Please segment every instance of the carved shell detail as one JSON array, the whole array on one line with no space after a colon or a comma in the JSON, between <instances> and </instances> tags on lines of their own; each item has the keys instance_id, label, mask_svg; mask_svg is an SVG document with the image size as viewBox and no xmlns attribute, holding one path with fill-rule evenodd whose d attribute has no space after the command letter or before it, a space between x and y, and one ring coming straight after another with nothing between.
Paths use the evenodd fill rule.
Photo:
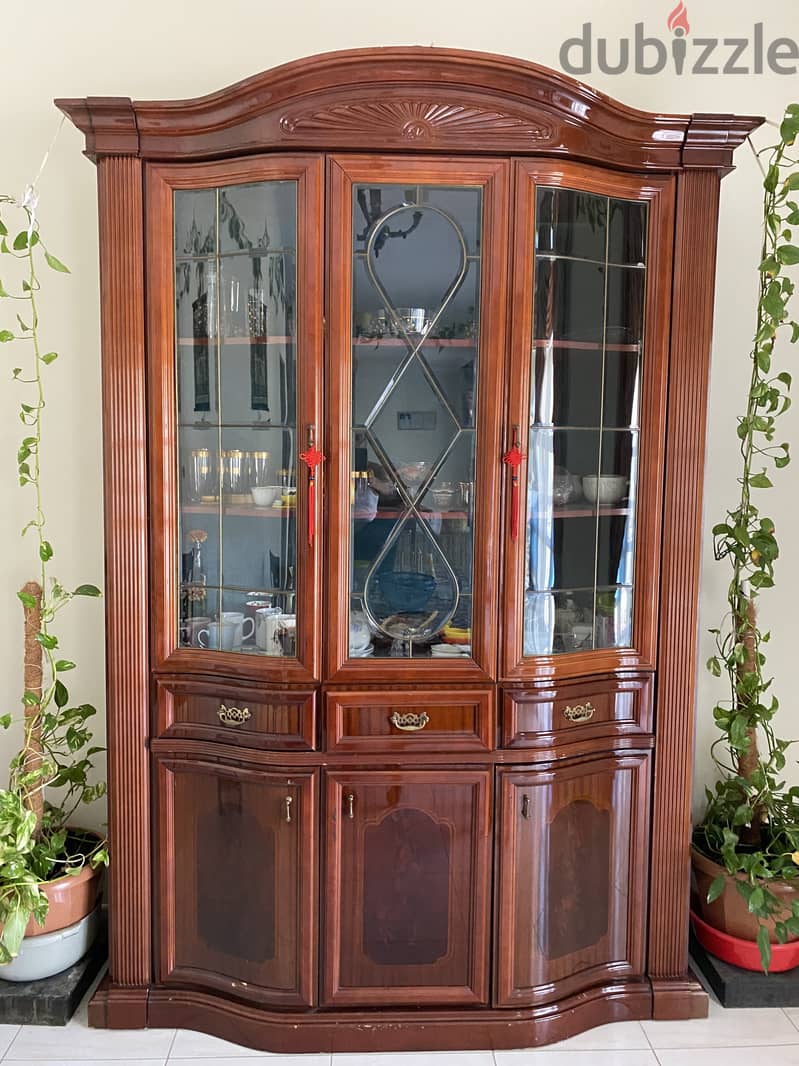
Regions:
<instances>
[{"instance_id":1,"label":"carved shell detail","mask_svg":"<svg viewBox=\"0 0 799 1066\"><path fill-rule=\"evenodd\" d=\"M473 105L402 99L390 101L383 100L334 105L326 108L284 115L280 120L281 129L288 134L316 133L347 134L382 133L400 137L408 141L422 142L458 138L470 139L477 135L516 135L527 140L545 141L553 137L553 128L545 122L525 116Z\"/></svg>"}]
</instances>

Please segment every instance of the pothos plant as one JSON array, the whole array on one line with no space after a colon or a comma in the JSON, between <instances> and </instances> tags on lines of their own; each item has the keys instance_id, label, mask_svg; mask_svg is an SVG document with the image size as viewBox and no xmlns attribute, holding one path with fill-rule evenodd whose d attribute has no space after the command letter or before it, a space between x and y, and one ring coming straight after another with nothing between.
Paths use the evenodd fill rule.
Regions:
<instances>
[{"instance_id":1,"label":"pothos plant","mask_svg":"<svg viewBox=\"0 0 799 1066\"><path fill-rule=\"evenodd\" d=\"M49 910L45 882L58 876L79 873L87 863L94 867L108 862L106 843L96 835L71 828L71 820L80 805L90 803L105 794L105 783L90 783L94 757L104 749L93 745L88 721L97 712L92 705L71 700L65 679L76 663L61 656L59 637L53 632L56 618L75 596L100 597L99 588L86 583L68 592L50 572L54 551L47 534L40 469L45 405L44 374L57 358L57 353L43 348L38 306L40 264L62 274L69 269L47 250L39 232L33 191L29 189L22 201L0 194L0 268L6 259L15 282L0 283L0 311L5 303L12 328L0 328L0 343L22 353L11 376L27 389L19 414L24 433L17 455L19 484L33 494L32 517L21 533L34 541L38 575L18 593L24 611L25 629L24 689L21 714L0 714L0 724L5 730L18 723L23 733L21 748L11 761L8 787L0 791L0 964L8 962L18 951L31 915L42 924ZM9 230L11 217L18 218L19 231Z\"/></svg>"},{"instance_id":2,"label":"pothos plant","mask_svg":"<svg viewBox=\"0 0 799 1066\"><path fill-rule=\"evenodd\" d=\"M710 750L721 776L712 790L706 790L707 808L694 836L694 845L725 867L729 876L721 875L711 884L708 899L711 903L725 891L738 891L759 921L758 942L763 968L768 971L771 957L770 925L781 943L799 932L799 901L788 911L772 890L775 881L795 881L799 875L799 786L787 787L781 776L791 742L777 737L772 724L779 705L765 673L764 647L770 636L758 626L757 599L762 591L774 587L774 568L779 552L774 522L761 511L759 493L772 487L770 470L786 468L790 460L789 443L776 443L777 420L790 406L791 373L774 369L777 340L799 341L799 325L789 310L795 286L785 269L799 264L799 246L792 229L799 226L799 163L794 146L799 135L799 103L786 108L777 143L757 153L764 173L763 232L756 328L751 354L751 373L745 414L739 417L737 432L741 452L740 497L721 523L713 528L715 556L729 563L728 611L720 628L712 630L717 649L706 665L714 676L726 675L730 695L712 710L720 733Z\"/></svg>"}]
</instances>

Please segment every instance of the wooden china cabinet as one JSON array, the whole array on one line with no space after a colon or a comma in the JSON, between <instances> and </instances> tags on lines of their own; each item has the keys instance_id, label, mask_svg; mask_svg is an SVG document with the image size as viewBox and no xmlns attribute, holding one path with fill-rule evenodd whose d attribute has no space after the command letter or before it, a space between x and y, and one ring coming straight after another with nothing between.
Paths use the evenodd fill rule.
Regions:
<instances>
[{"instance_id":1,"label":"wooden china cabinet","mask_svg":"<svg viewBox=\"0 0 799 1066\"><path fill-rule=\"evenodd\" d=\"M86 135L86 154L98 164L102 286L112 869L110 975L91 1005L93 1025L193 1027L266 1050L287 1051L509 1047L546 1043L614 1019L700 1017L707 1001L687 972L688 853L702 469L719 183L756 118L636 112L561 75L515 59L439 49L405 48L334 53L289 64L198 100L153 103L101 97L57 102Z\"/></svg>"}]
</instances>

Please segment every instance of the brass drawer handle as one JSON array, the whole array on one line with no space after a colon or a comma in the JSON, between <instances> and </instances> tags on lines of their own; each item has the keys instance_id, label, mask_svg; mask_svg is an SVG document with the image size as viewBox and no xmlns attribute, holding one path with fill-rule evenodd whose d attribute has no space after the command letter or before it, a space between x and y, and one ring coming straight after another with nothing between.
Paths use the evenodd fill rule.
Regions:
<instances>
[{"instance_id":1,"label":"brass drawer handle","mask_svg":"<svg viewBox=\"0 0 799 1066\"><path fill-rule=\"evenodd\" d=\"M239 727L251 719L252 715L248 708L228 707L221 703L217 713L220 721L223 725L230 727Z\"/></svg>"},{"instance_id":2,"label":"brass drawer handle","mask_svg":"<svg viewBox=\"0 0 799 1066\"><path fill-rule=\"evenodd\" d=\"M396 728L405 731L418 731L423 729L429 724L430 718L426 712L418 713L404 713L394 712L390 719L391 724Z\"/></svg>"},{"instance_id":3,"label":"brass drawer handle","mask_svg":"<svg viewBox=\"0 0 799 1066\"><path fill-rule=\"evenodd\" d=\"M593 716L595 712L595 708L591 702L586 702L584 705L566 706L563 712L564 717L571 722L580 723L589 721Z\"/></svg>"}]
</instances>

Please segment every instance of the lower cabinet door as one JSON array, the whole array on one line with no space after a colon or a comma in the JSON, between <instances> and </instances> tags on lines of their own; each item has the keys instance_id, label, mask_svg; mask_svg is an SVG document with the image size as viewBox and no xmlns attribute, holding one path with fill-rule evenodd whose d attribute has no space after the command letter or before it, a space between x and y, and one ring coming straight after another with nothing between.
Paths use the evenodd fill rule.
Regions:
<instances>
[{"instance_id":1,"label":"lower cabinet door","mask_svg":"<svg viewBox=\"0 0 799 1066\"><path fill-rule=\"evenodd\" d=\"M324 1002L339 1005L392 1005L481 1004L488 1000L488 931L490 891L490 771L331 772L327 777L327 844L325 930Z\"/></svg>"},{"instance_id":2,"label":"lower cabinet door","mask_svg":"<svg viewBox=\"0 0 799 1066\"><path fill-rule=\"evenodd\" d=\"M649 755L632 753L524 770L504 769L499 772L500 826L497 843L497 939L495 1002L497 1006L531 1005L558 999L601 982L643 975L644 963L648 845Z\"/></svg>"},{"instance_id":3,"label":"lower cabinet door","mask_svg":"<svg viewBox=\"0 0 799 1066\"><path fill-rule=\"evenodd\" d=\"M316 870L315 866L316 778L315 772L285 773L246 769L233 764L204 762L193 758L161 757L157 760L159 811L160 982L212 988L237 997L283 1006L313 1006L316 999Z\"/></svg>"}]
</instances>

